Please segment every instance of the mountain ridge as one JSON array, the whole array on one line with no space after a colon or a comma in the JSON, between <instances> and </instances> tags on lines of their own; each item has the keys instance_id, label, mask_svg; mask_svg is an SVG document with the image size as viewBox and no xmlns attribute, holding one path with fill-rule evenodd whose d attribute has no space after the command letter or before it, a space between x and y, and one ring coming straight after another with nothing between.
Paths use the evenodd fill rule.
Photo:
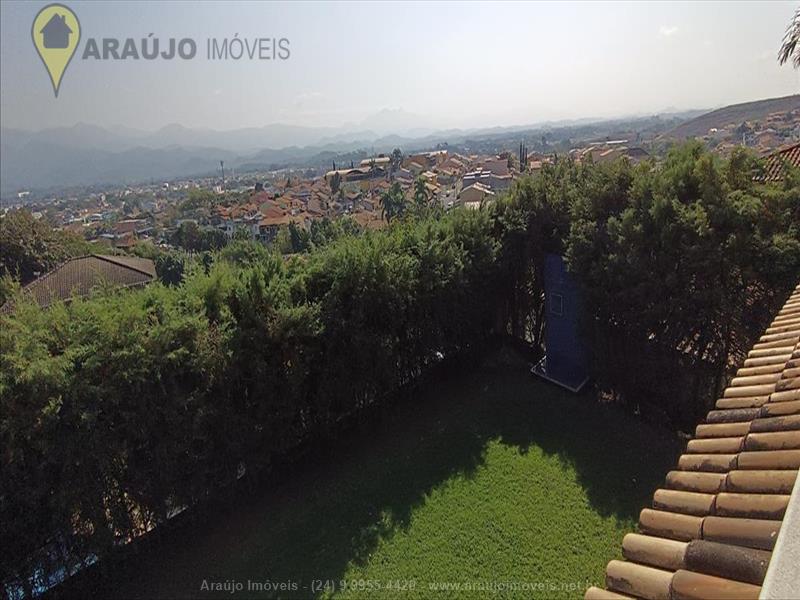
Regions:
<instances>
[{"instance_id":1,"label":"mountain ridge","mask_svg":"<svg viewBox=\"0 0 800 600\"><path fill-rule=\"evenodd\" d=\"M169 124L154 131L146 131L120 126L105 127L83 123L31 132L14 128L0 128L0 191L4 196L23 189L40 190L83 185L133 184L138 182L196 176L216 172L221 159L232 168L271 168L276 165L306 164L315 157L319 159L355 151L374 151L389 152L395 146L407 150L435 147L438 143L481 139L595 124L633 123L644 116L612 119L569 119L521 125L468 128L427 129L423 121L401 109L387 109L353 126L331 127L310 127L277 123L225 131L203 128L190 128L177 123ZM709 115L717 115L747 107L769 107L800 104L800 95L768 99L724 107L698 115L699 110L665 113L664 117L687 120L666 134L673 136L688 124L704 127ZM411 129L383 132L382 119L396 117Z\"/></svg>"},{"instance_id":2,"label":"mountain ridge","mask_svg":"<svg viewBox=\"0 0 800 600\"><path fill-rule=\"evenodd\" d=\"M800 109L800 93L788 96L758 100L728 105L708 112L689 120L663 135L664 138L681 139L706 135L711 128L723 129L726 125L752 120L761 119L774 112L781 112L797 108Z\"/></svg>"}]
</instances>

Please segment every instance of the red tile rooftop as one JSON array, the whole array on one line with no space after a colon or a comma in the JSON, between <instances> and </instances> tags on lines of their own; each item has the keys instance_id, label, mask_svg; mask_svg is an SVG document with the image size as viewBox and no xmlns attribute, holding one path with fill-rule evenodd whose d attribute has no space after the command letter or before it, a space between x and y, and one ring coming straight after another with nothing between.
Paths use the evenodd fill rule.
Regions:
<instances>
[{"instance_id":1,"label":"red tile rooftop","mask_svg":"<svg viewBox=\"0 0 800 600\"><path fill-rule=\"evenodd\" d=\"M800 532L780 533L785 518L800 501L795 487L800 463L800 289L799 285L751 352L703 424L697 425L696 438L689 442L676 470L667 474L665 486L654 493L653 506L640 512L639 533L628 534L623 541L624 561L612 560L606 568L606 590L591 586L584 595L587 600L635 598L675 600L679 599L778 598L779 583L766 596L761 588L768 575L776 580L790 579L800 583L800 566L789 560L772 560L776 543L787 548ZM769 569L772 561L784 572L774 578Z\"/></svg>"}]
</instances>

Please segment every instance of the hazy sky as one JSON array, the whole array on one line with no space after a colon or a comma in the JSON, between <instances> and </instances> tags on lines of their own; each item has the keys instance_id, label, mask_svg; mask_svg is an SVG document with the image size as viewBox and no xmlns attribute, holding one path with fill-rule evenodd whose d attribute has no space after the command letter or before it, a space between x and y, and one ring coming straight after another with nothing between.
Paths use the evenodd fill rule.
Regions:
<instances>
[{"instance_id":1,"label":"hazy sky","mask_svg":"<svg viewBox=\"0 0 800 600\"><path fill-rule=\"evenodd\" d=\"M79 17L83 36L56 98L30 38L33 18L47 2L2 2L0 8L0 120L3 126L29 129L85 123L155 129L170 123L225 129L281 123L336 126L358 121L384 108L399 108L425 117L434 127L525 124L550 119L627 115L654 112L669 108L703 108L800 92L800 72L776 63L777 49L798 2L662 3L413 3L107 2L64 1ZM191 37L198 41L198 56L190 61L81 60L87 38L141 38L151 33L161 39ZM291 55L287 61L240 60L210 61L205 58L205 39L233 38L236 33L240 39L289 38Z\"/></svg>"}]
</instances>

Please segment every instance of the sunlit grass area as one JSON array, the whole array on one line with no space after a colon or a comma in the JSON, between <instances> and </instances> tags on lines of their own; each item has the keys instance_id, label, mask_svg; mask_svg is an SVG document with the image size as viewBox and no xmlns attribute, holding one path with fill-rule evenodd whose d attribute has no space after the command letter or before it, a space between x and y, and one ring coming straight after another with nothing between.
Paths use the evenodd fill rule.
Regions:
<instances>
[{"instance_id":1,"label":"sunlit grass area","mask_svg":"<svg viewBox=\"0 0 800 600\"><path fill-rule=\"evenodd\" d=\"M621 537L635 526L637 514L674 460L676 448L671 438L612 408L596 405L589 397L575 396L532 378L522 366L496 365L468 375L449 375L333 445L323 460L309 458L287 482L239 500L223 513L200 518L112 570L98 583L104 595L123 597L299 597L340 595L353 598L396 597L580 597L587 585L601 583L606 562L619 555ZM240 592L204 590L204 580L210 589L214 583L244 586ZM253 589L267 581L289 585L285 590Z\"/></svg>"}]
</instances>

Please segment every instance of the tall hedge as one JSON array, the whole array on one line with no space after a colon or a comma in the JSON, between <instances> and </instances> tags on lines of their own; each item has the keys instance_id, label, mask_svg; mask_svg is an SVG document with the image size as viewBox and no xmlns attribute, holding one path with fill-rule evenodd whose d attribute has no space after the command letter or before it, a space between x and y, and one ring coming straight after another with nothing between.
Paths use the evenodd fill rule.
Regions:
<instances>
[{"instance_id":1,"label":"tall hedge","mask_svg":"<svg viewBox=\"0 0 800 600\"><path fill-rule=\"evenodd\" d=\"M539 345L544 324L542 268L543 252L561 253L582 290L586 309L582 324L586 342L592 346L592 374L602 394L656 420L689 431L713 403L732 367L739 363L800 278L800 174L790 171L782 182L761 183L761 162L741 148L725 160L708 152L697 142L673 148L662 161L574 164L566 158L544 167L543 172L518 184L497 215L502 222L515 225L499 229L504 237L500 263L506 272L509 331Z\"/></svg>"},{"instance_id":2,"label":"tall hedge","mask_svg":"<svg viewBox=\"0 0 800 600\"><path fill-rule=\"evenodd\" d=\"M481 343L493 323L493 275L497 251L487 212L459 213L439 221L400 223L389 232L344 238L322 250L287 262L277 254L225 251L209 269L196 267L177 288L154 284L138 291L109 293L43 309L22 302L14 313L2 317L0 367L2 470L0 481L0 546L3 581L23 575L22 559L46 547L55 561L43 573L60 567L53 547L73 557L102 556L116 545L164 521L174 509L193 504L215 488L233 480L243 466L251 472L264 468L279 454L318 434L333 431L343 419L392 392L439 359Z\"/></svg>"},{"instance_id":3,"label":"tall hedge","mask_svg":"<svg viewBox=\"0 0 800 600\"><path fill-rule=\"evenodd\" d=\"M258 473L298 444L335 432L341 423L411 381L442 358L482 346L491 332L504 331L541 351L545 324L543 266L546 252L563 254L585 295L586 312L581 326L592 348L594 378L600 395L679 428L690 428L707 407L742 352L751 345L800 276L800 175L791 172L781 183L759 184L759 162L743 151L724 161L691 144L676 148L662 162L595 164L559 160L517 183L507 197L484 211L455 211L440 218L406 216L384 232L327 236L308 253L287 259L249 242L238 241L184 269L169 287L157 283L139 291L106 292L43 310L19 300L14 312L0 316L0 580L27 576L25 561L45 547L53 565L40 565L44 578L61 566L64 557L99 557L246 472Z\"/></svg>"}]
</instances>

